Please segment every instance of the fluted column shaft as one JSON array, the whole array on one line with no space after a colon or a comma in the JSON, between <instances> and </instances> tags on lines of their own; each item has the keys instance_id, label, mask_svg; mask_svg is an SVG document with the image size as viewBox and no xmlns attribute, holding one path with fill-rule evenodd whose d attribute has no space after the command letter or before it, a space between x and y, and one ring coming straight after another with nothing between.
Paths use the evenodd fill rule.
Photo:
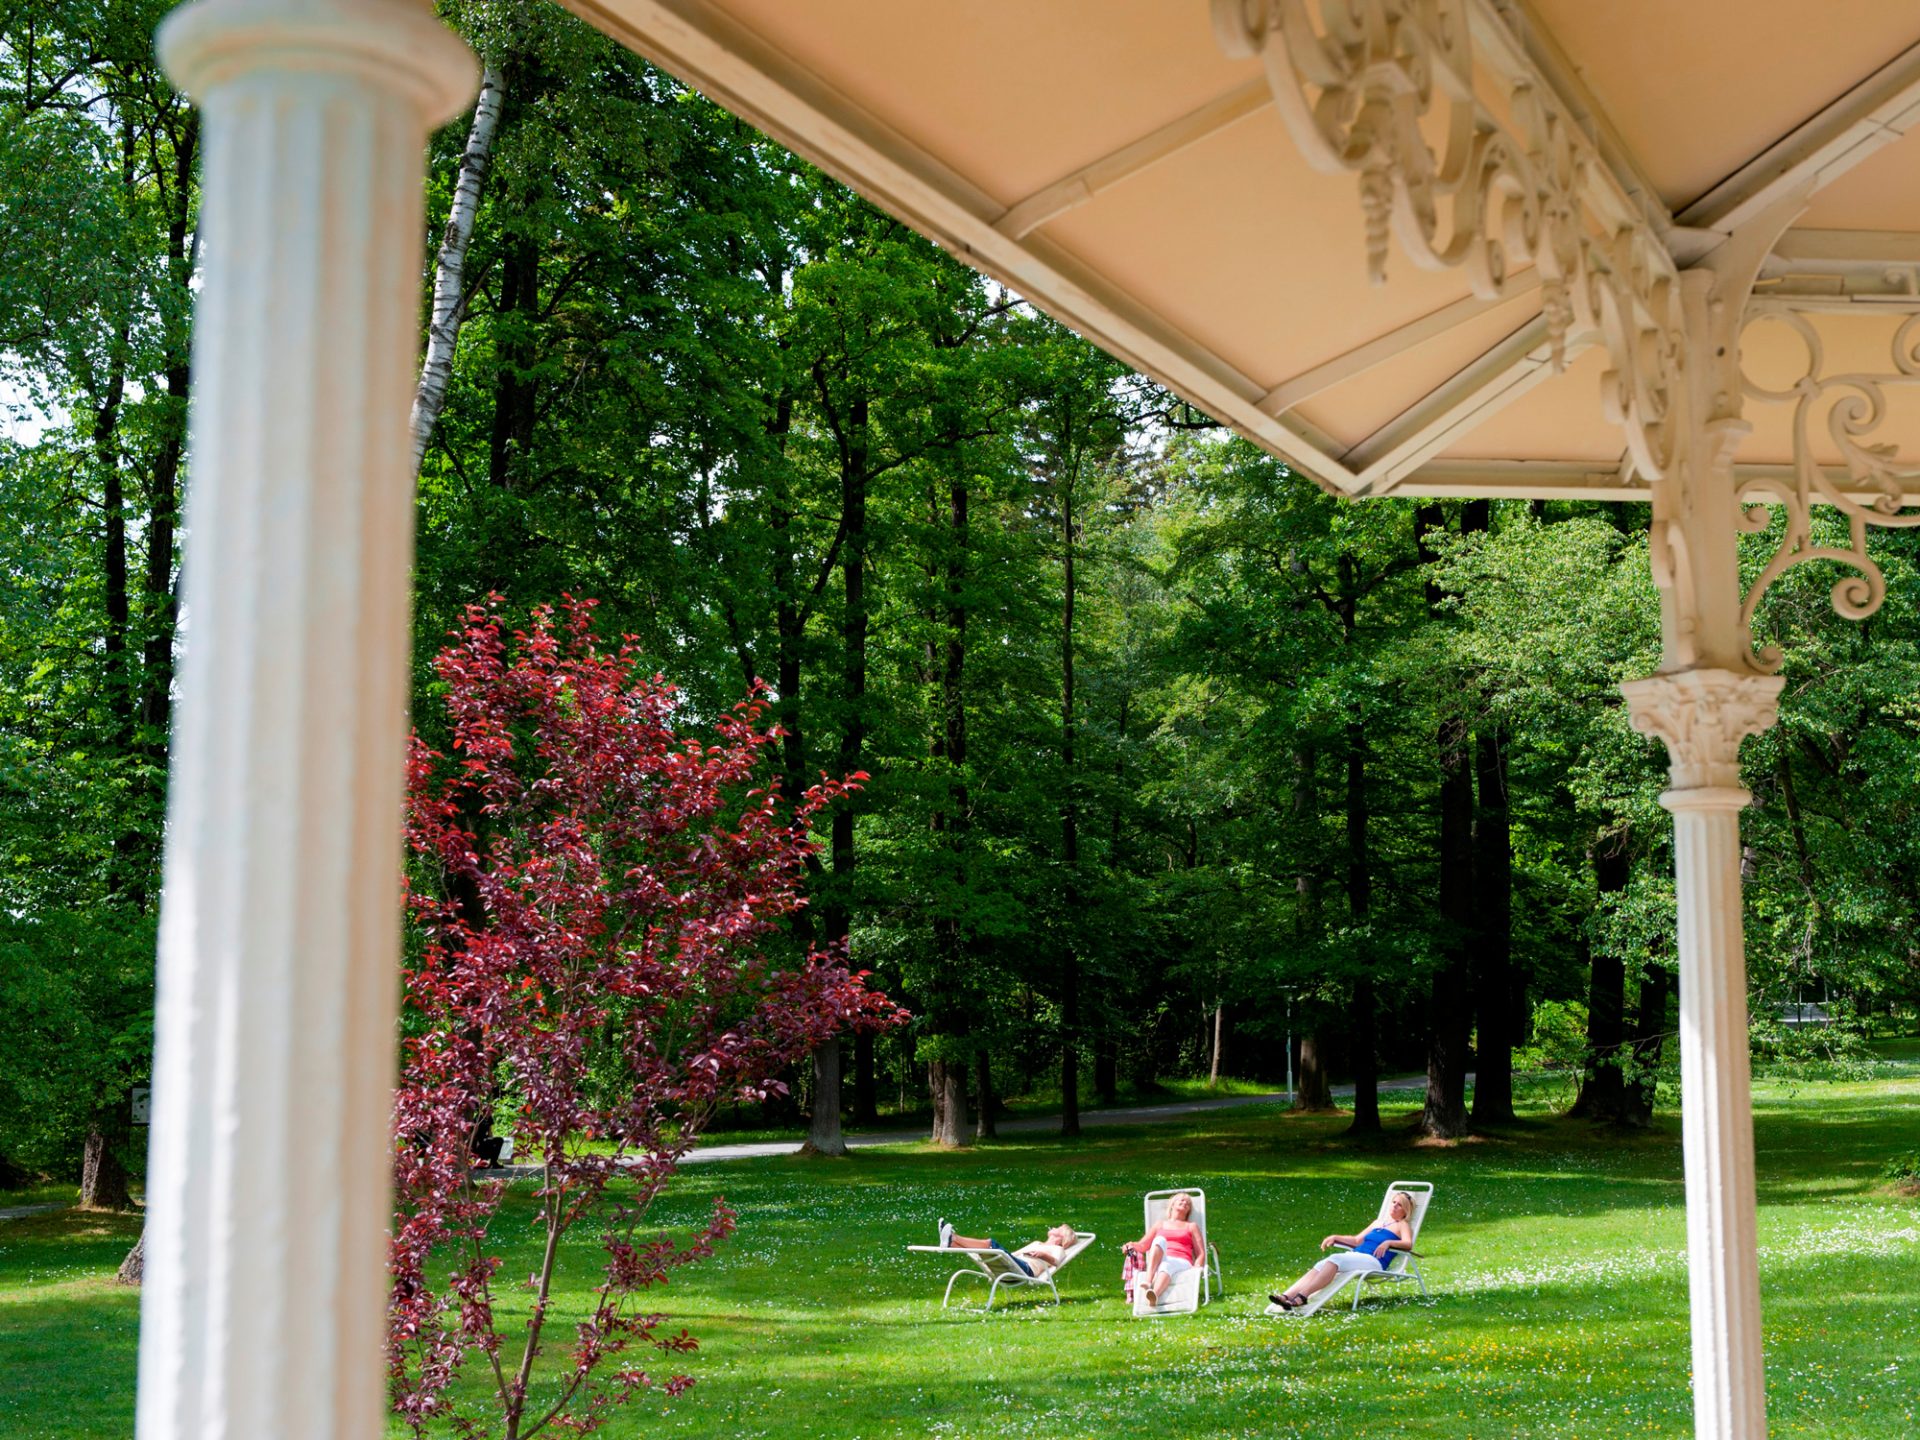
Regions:
<instances>
[{"instance_id":1,"label":"fluted column shaft","mask_svg":"<svg viewBox=\"0 0 1920 1440\"><path fill-rule=\"evenodd\" d=\"M1763 1440L1766 1435L1764 1371L1755 1224L1755 1192L1738 814L1752 798L1739 784L1738 749L1743 737L1772 725L1781 679L1717 669L1693 669L1624 685L1634 727L1667 741L1674 785L1660 799L1675 819L1683 1144L1687 1209L1695 1434L1703 1440Z\"/></svg>"},{"instance_id":2,"label":"fluted column shaft","mask_svg":"<svg viewBox=\"0 0 1920 1440\"><path fill-rule=\"evenodd\" d=\"M198 0L163 25L159 45L169 73L204 109L204 277L196 315L181 680L169 788L137 1425L140 1440L332 1440L383 1434L384 1253L390 1163L386 1138L393 1065L412 511L407 422L420 304L424 138L471 93L473 62L463 46L414 0Z\"/></svg>"}]
</instances>

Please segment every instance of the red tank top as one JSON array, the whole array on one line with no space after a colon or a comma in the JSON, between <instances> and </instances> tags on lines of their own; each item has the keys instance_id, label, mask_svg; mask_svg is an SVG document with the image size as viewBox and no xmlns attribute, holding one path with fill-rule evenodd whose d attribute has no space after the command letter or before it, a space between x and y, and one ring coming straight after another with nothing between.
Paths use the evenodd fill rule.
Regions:
<instances>
[{"instance_id":1,"label":"red tank top","mask_svg":"<svg viewBox=\"0 0 1920 1440\"><path fill-rule=\"evenodd\" d=\"M1171 1257L1180 1258L1192 1264L1195 1259L1195 1240L1193 1231L1173 1232L1162 1230L1158 1238L1165 1248L1166 1253Z\"/></svg>"}]
</instances>

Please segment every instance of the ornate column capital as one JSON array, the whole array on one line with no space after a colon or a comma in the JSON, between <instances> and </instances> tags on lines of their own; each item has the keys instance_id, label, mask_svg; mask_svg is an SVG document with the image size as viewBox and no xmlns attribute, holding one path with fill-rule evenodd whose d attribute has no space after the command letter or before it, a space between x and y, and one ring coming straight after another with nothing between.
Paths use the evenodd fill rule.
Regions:
<instances>
[{"instance_id":1,"label":"ornate column capital","mask_svg":"<svg viewBox=\"0 0 1920 1440\"><path fill-rule=\"evenodd\" d=\"M1740 783L1738 752L1741 741L1774 725L1783 678L1712 668L1700 668L1659 674L1621 684L1634 730L1663 739L1669 750L1673 788L1663 800L1671 810L1679 793L1716 791L1719 796L1695 793L1693 808L1740 808L1750 798Z\"/></svg>"},{"instance_id":2,"label":"ornate column capital","mask_svg":"<svg viewBox=\"0 0 1920 1440\"><path fill-rule=\"evenodd\" d=\"M350 78L412 99L425 126L436 127L464 110L472 99L479 73L470 49L439 20L428 5L412 0L196 0L169 15L157 30L157 51L168 76L202 104L219 87L260 72L329 74Z\"/></svg>"}]
</instances>

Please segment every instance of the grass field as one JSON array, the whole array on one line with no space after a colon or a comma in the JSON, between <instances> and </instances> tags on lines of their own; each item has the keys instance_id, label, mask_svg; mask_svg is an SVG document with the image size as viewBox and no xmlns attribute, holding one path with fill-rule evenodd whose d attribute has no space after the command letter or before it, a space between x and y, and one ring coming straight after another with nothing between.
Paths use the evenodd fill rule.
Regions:
<instances>
[{"instance_id":1,"label":"grass field","mask_svg":"<svg viewBox=\"0 0 1920 1440\"><path fill-rule=\"evenodd\" d=\"M1627 1137L1539 1115L1507 1135L1442 1149L1408 1141L1405 1110L1388 1110L1389 1139L1359 1148L1338 1138L1343 1119L1293 1117L1259 1105L1152 1127L1101 1129L1074 1143L1027 1135L953 1155L913 1145L863 1151L849 1161L764 1160L689 1169L657 1216L668 1225L691 1223L719 1192L740 1212L741 1230L716 1260L688 1273L655 1301L701 1341L679 1364L700 1382L679 1402L639 1402L601 1434L612 1436L1103 1436L1137 1431L1192 1436L1682 1436L1690 1434L1684 1225L1676 1120ZM1920 1433L1920 1207L1877 1179L1886 1156L1920 1143L1920 1066L1905 1056L1868 1083L1760 1084L1756 1108L1771 1427L1775 1436L1901 1436ZM25 1440L129 1435L136 1303L108 1282L136 1222L61 1215L0 1222L0 1433ZM1368 1298L1357 1316L1331 1308L1306 1322L1262 1319L1265 1292L1305 1267L1322 1233L1362 1226L1394 1177L1429 1178L1439 1187L1422 1244L1434 1297ZM1118 1241L1139 1231L1141 1192L1173 1182L1205 1185L1231 1293L1198 1316L1135 1322L1118 1299ZM1063 1305L1007 1300L990 1315L938 1307L949 1265L903 1248L929 1241L942 1214L967 1231L1024 1240L1055 1219L1099 1231L1100 1241L1062 1279ZM580 1246L564 1276L576 1296L593 1283L592 1246ZM510 1254L505 1272L526 1272L531 1252Z\"/></svg>"}]
</instances>

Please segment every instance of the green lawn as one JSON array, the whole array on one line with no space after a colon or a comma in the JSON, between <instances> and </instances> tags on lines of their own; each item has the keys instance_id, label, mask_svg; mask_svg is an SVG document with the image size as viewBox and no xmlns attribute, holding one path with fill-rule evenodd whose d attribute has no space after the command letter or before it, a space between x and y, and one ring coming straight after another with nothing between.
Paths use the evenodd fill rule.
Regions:
<instances>
[{"instance_id":1,"label":"green lawn","mask_svg":"<svg viewBox=\"0 0 1920 1440\"><path fill-rule=\"evenodd\" d=\"M84 1215L66 1210L0 1221L0 1386L0 1434L15 1440L81 1440L81 1436L123 1439L132 1433L132 1392L138 1319L138 1293L112 1284L112 1275L139 1234L139 1217ZM76 1191L71 1186L0 1193L0 1207L74 1200Z\"/></svg>"},{"instance_id":2,"label":"green lawn","mask_svg":"<svg viewBox=\"0 0 1920 1440\"><path fill-rule=\"evenodd\" d=\"M635 1404L606 1436L1102 1436L1137 1431L1187 1436L1683 1436L1690 1433L1683 1211L1676 1121L1628 1138L1541 1116L1506 1137L1446 1148L1414 1146L1401 1135L1362 1149L1339 1140L1340 1119L1301 1119L1258 1105L1163 1126L1097 1130L1075 1144L1024 1136L952 1156L912 1146L863 1151L847 1162L765 1160L690 1169L659 1218L687 1224L720 1192L741 1212L741 1230L719 1259L687 1274L655 1302L700 1338L701 1350L680 1362L700 1383L680 1402ZM1920 1432L1920 1208L1878 1182L1883 1159L1920 1141L1920 1074L1894 1064L1869 1083L1761 1084L1756 1109L1772 1431L1777 1436L1892 1436ZM76 1440L129 1434L135 1303L106 1282L133 1225L39 1216L0 1229L0 1435ZM1303 1269L1323 1232L1363 1225L1394 1177L1431 1178L1439 1188L1423 1242L1435 1298L1368 1298L1357 1317L1332 1308L1303 1323L1262 1319L1265 1290ZM1139 1230L1141 1191L1174 1182L1205 1184L1232 1294L1197 1317L1134 1322L1118 1300L1118 1240ZM943 1213L966 1230L1024 1239L1057 1218L1100 1231L1100 1242L1067 1273L1060 1307L1015 1298L989 1316L938 1309L947 1266L903 1247L929 1241ZM565 1273L575 1294L592 1284L591 1251L583 1246ZM507 1274L527 1270L531 1252L509 1256ZM1399 1133L1408 1111L1387 1113Z\"/></svg>"}]
</instances>

